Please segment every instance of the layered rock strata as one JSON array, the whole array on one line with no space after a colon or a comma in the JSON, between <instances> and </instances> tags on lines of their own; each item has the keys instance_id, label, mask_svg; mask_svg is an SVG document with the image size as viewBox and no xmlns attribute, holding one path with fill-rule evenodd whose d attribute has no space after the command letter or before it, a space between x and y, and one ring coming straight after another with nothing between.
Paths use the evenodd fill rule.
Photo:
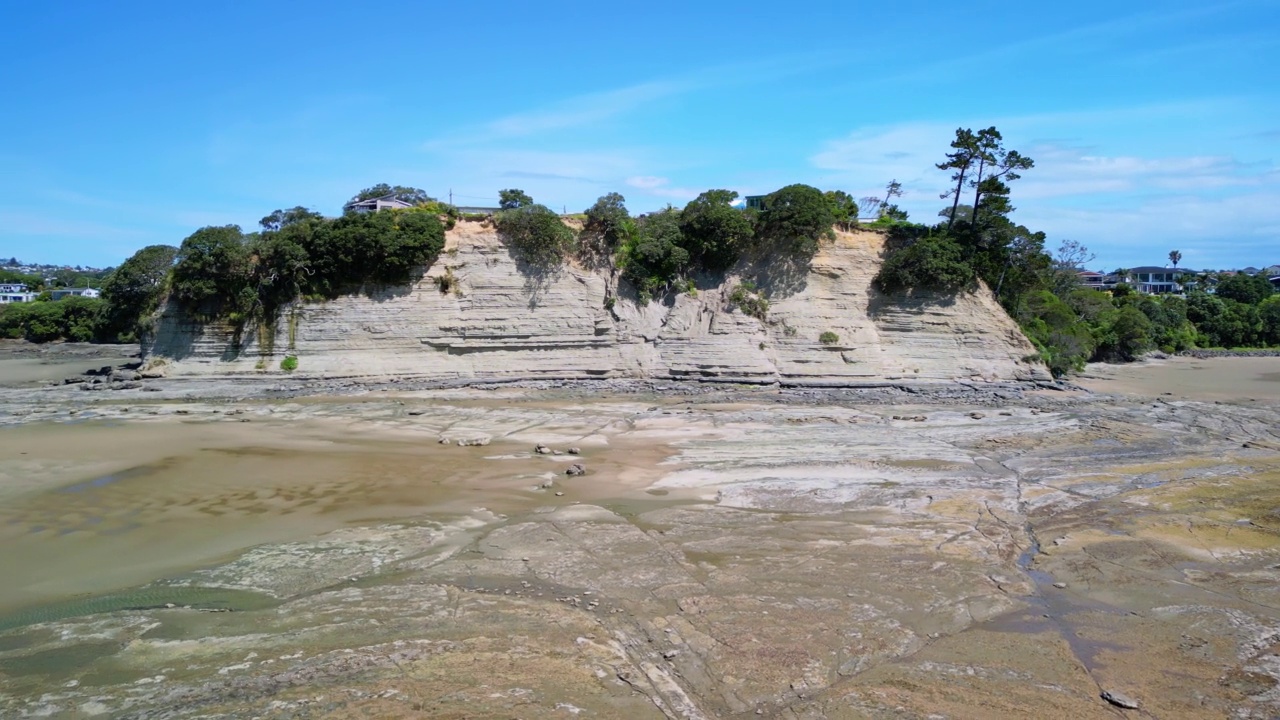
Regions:
<instances>
[{"instance_id":1,"label":"layered rock strata","mask_svg":"<svg viewBox=\"0 0 1280 720\"><path fill-rule=\"evenodd\" d=\"M172 303L163 310L154 339L143 348L148 361L177 374L276 372L284 355L297 355L300 373L333 376L405 375L443 380L504 380L548 378L661 377L800 385L854 385L896 382L1002 381L1048 379L1042 365L1029 359L1036 352L986 288L954 297L887 298L870 286L881 263L884 237L872 232L839 233L803 268L776 262L743 263L722 282L704 282L697 289L643 304L616 271L572 264L541 273L516 259L490 226L464 222L448 234L444 252L422 280L410 286L377 290L289 308L273 326L237 331L223 323L198 324ZM735 287L750 280L770 302L763 319L748 314L731 299Z\"/></svg>"}]
</instances>

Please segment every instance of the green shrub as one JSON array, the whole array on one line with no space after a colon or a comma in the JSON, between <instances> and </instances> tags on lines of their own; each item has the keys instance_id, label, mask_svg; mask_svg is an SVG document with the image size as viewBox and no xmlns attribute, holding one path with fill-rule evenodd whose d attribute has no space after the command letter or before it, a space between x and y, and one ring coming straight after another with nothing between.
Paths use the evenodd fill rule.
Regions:
<instances>
[{"instance_id":1,"label":"green shrub","mask_svg":"<svg viewBox=\"0 0 1280 720\"><path fill-rule=\"evenodd\" d=\"M281 370L288 372L295 371L298 367L298 357L290 355L282 359L280 366Z\"/></svg>"},{"instance_id":2,"label":"green shrub","mask_svg":"<svg viewBox=\"0 0 1280 720\"><path fill-rule=\"evenodd\" d=\"M965 261L963 249L955 242L944 237L923 237L900 249L889 252L873 281L874 286L883 293L892 294L921 290L953 292L969 287L976 281L976 274L973 268Z\"/></svg>"},{"instance_id":3,"label":"green shrub","mask_svg":"<svg viewBox=\"0 0 1280 720\"><path fill-rule=\"evenodd\" d=\"M72 296L59 301L39 301L10 304L0 307L0 337L26 340L39 343L61 340L80 342L90 342L104 337L104 302L99 299Z\"/></svg>"},{"instance_id":4,"label":"green shrub","mask_svg":"<svg viewBox=\"0 0 1280 720\"><path fill-rule=\"evenodd\" d=\"M499 211L495 217L496 226L506 242L526 261L536 266L551 266L560 264L576 238L574 232L564 224L559 215L542 205L532 204Z\"/></svg>"},{"instance_id":5,"label":"green shrub","mask_svg":"<svg viewBox=\"0 0 1280 720\"><path fill-rule=\"evenodd\" d=\"M1093 355L1097 342L1088 325L1080 319L1068 305L1048 290L1041 290L1028 295L1018 312L1018 319L1027 337L1037 347L1039 359L1043 360L1055 376L1060 376L1072 371L1079 371Z\"/></svg>"},{"instance_id":6,"label":"green shrub","mask_svg":"<svg viewBox=\"0 0 1280 720\"><path fill-rule=\"evenodd\" d=\"M683 239L680 229L680 211L669 207L662 211L650 214L639 221L636 235L621 247L617 257L618 264L626 278L636 287L640 301L645 304L652 298L667 290L685 272L689 264L689 254L682 246Z\"/></svg>"},{"instance_id":7,"label":"green shrub","mask_svg":"<svg viewBox=\"0 0 1280 720\"><path fill-rule=\"evenodd\" d=\"M819 337L819 342L825 345L834 345L839 343L839 335L832 331L824 331Z\"/></svg>"},{"instance_id":8,"label":"green shrub","mask_svg":"<svg viewBox=\"0 0 1280 720\"><path fill-rule=\"evenodd\" d=\"M745 280L734 287L729 297L730 303L735 306L743 313L762 321L766 321L769 308L769 302L761 293L757 292L755 285L751 281Z\"/></svg>"}]
</instances>

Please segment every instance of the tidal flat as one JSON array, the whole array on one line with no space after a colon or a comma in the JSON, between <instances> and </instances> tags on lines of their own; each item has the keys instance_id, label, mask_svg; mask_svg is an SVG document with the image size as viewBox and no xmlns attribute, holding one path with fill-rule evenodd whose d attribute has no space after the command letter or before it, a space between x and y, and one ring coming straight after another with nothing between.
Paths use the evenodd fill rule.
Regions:
<instances>
[{"instance_id":1,"label":"tidal flat","mask_svg":"<svg viewBox=\"0 0 1280 720\"><path fill-rule=\"evenodd\" d=\"M297 381L278 377L147 381L140 387L90 392L67 386L0 387L0 716L7 718L476 718L900 718L1275 717L1280 711L1280 382L1278 358L1220 358L1094 367L1074 390L1010 386L936 389L802 390L648 382L418 387L409 382Z\"/></svg>"}]
</instances>

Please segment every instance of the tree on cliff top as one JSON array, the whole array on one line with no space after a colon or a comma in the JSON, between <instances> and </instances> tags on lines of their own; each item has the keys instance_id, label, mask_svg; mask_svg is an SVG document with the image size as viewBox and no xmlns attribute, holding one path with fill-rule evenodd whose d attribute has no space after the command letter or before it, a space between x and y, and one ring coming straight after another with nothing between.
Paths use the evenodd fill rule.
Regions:
<instances>
[{"instance_id":1,"label":"tree on cliff top","mask_svg":"<svg viewBox=\"0 0 1280 720\"><path fill-rule=\"evenodd\" d=\"M731 206L738 196L737 192L719 189L714 189L703 193L687 204L679 216L680 244L688 253L688 260L692 265L716 272L727 270L738 260L742 251L751 241L754 229L751 220L740 210Z\"/></svg>"},{"instance_id":2,"label":"tree on cliff top","mask_svg":"<svg viewBox=\"0 0 1280 720\"><path fill-rule=\"evenodd\" d=\"M793 184L780 189L766 197L763 211L760 216L760 238L774 248L799 255L811 255L817 250L819 238L832 236L832 227L835 221L829 203L819 189L803 184Z\"/></svg>"},{"instance_id":3,"label":"tree on cliff top","mask_svg":"<svg viewBox=\"0 0 1280 720\"><path fill-rule=\"evenodd\" d=\"M499 191L499 207L504 210L511 210L534 205L533 198L520 189L504 189Z\"/></svg>"},{"instance_id":4,"label":"tree on cliff top","mask_svg":"<svg viewBox=\"0 0 1280 720\"><path fill-rule=\"evenodd\" d=\"M564 224L559 215L545 206L534 204L528 204L502 210L495 215L496 226L506 242L519 253L522 259L534 266L548 267L561 263L576 237L574 232Z\"/></svg>"},{"instance_id":5,"label":"tree on cliff top","mask_svg":"<svg viewBox=\"0 0 1280 720\"><path fill-rule=\"evenodd\" d=\"M141 249L123 263L105 279L102 290L103 310L103 331L105 335L118 335L127 340L137 333L139 320L154 309L168 274L173 267L178 248L166 245L152 245Z\"/></svg>"},{"instance_id":6,"label":"tree on cliff top","mask_svg":"<svg viewBox=\"0 0 1280 720\"><path fill-rule=\"evenodd\" d=\"M211 226L200 229L184 240L178 251L173 272L172 292L177 301L194 308L214 303L235 305L241 299L241 291L245 289L248 277L249 254L244 235L237 225L217 227Z\"/></svg>"},{"instance_id":7,"label":"tree on cliff top","mask_svg":"<svg viewBox=\"0 0 1280 720\"><path fill-rule=\"evenodd\" d=\"M403 186L394 186L384 183L380 183L374 186L364 189L351 198L348 204L361 201L390 195L395 199L413 205L418 205L435 200L424 191L418 188Z\"/></svg>"}]
</instances>

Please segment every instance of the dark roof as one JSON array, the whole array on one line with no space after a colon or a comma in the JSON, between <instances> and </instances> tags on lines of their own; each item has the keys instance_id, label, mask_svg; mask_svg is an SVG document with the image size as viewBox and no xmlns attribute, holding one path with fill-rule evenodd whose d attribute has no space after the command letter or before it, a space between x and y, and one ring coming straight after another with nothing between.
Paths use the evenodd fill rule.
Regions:
<instances>
[{"instance_id":1,"label":"dark roof","mask_svg":"<svg viewBox=\"0 0 1280 720\"><path fill-rule=\"evenodd\" d=\"M1178 268L1155 266L1143 266L1128 269L1128 273L1165 273L1167 272L1191 274L1197 272L1188 268Z\"/></svg>"},{"instance_id":2,"label":"dark roof","mask_svg":"<svg viewBox=\"0 0 1280 720\"><path fill-rule=\"evenodd\" d=\"M396 198L394 194L388 194L376 197L366 198L362 200L350 202L343 206L346 208L354 207L369 204L376 204L377 201L389 201L400 202L403 204L408 205L410 204Z\"/></svg>"}]
</instances>

